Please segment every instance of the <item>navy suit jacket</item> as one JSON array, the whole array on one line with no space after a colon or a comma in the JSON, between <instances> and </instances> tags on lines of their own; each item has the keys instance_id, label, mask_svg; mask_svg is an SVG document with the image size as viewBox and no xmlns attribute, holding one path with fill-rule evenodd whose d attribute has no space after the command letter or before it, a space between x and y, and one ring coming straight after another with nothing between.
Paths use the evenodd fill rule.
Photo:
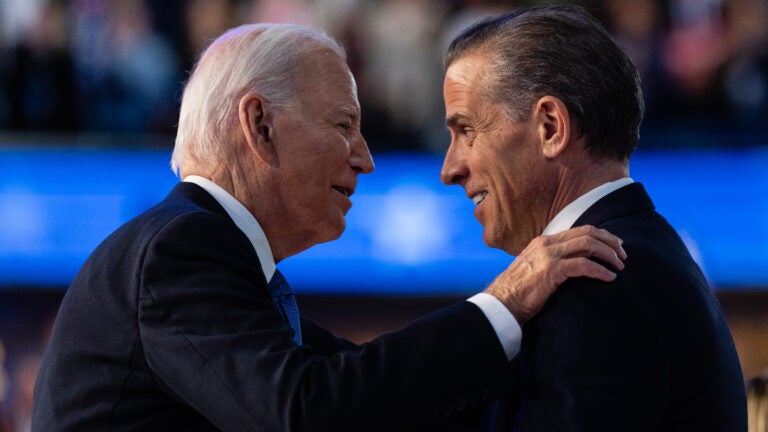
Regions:
<instances>
[{"instance_id":1,"label":"navy suit jacket","mask_svg":"<svg viewBox=\"0 0 768 432\"><path fill-rule=\"evenodd\" d=\"M508 362L489 322L477 306L465 301L422 318L401 331L381 337L359 347L342 340L309 321L302 320L304 346L294 345L292 332L267 294L267 283L253 246L210 194L195 184L179 183L164 201L123 226L100 244L81 269L63 299L35 389L33 430L43 432L72 430L135 431L243 431L438 430L428 426L481 397Z\"/></svg>"},{"instance_id":2,"label":"navy suit jacket","mask_svg":"<svg viewBox=\"0 0 768 432\"><path fill-rule=\"evenodd\" d=\"M487 411L486 428L497 431L647 431L736 432L747 431L744 383L736 351L718 302L709 288L705 278L674 229L654 209L654 205L641 184L634 183L613 192L597 202L578 219L574 226L589 224L603 228L622 238L628 255L625 268L611 284L579 277L565 282L548 301L540 313L525 325L520 357L507 384L510 396L498 401Z\"/></svg>"}]
</instances>

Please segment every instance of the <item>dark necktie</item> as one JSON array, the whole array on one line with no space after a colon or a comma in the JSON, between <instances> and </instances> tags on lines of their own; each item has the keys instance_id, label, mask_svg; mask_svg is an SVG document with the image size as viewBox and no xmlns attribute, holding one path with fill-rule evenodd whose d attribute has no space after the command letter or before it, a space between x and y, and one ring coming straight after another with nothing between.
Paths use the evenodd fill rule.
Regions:
<instances>
[{"instance_id":1,"label":"dark necktie","mask_svg":"<svg viewBox=\"0 0 768 432\"><path fill-rule=\"evenodd\" d=\"M300 321L299 313L297 303L294 295L290 287L284 277L279 270L276 270L268 285L271 296L277 308L292 328L294 332L294 340L298 345L302 344Z\"/></svg>"}]
</instances>

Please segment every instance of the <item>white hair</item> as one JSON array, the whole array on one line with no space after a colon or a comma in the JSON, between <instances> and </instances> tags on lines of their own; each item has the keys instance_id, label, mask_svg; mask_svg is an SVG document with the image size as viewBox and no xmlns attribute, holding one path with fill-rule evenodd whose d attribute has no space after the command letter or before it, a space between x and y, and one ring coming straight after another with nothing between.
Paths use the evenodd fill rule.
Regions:
<instances>
[{"instance_id":1,"label":"white hair","mask_svg":"<svg viewBox=\"0 0 768 432\"><path fill-rule=\"evenodd\" d=\"M178 175L186 158L192 157L200 161L213 161L224 156L232 138L232 131L238 121L238 107L240 99L249 92L256 91L276 110L294 107L298 101L298 79L309 54L319 49L330 49L342 58L346 59L343 48L329 36L313 28L291 24L249 24L230 29L213 42L203 53L186 85L182 98L178 128L171 164L173 171Z\"/></svg>"}]
</instances>

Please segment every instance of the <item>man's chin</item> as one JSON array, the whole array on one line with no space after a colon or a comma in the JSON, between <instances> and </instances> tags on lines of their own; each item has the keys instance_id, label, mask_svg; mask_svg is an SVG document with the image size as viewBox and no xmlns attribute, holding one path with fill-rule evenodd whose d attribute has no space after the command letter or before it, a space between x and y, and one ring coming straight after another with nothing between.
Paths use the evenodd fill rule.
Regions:
<instances>
[{"instance_id":1,"label":"man's chin","mask_svg":"<svg viewBox=\"0 0 768 432\"><path fill-rule=\"evenodd\" d=\"M520 254L527 244L520 245L516 245L514 241L507 239L500 235L495 235L491 233L486 229L483 238L484 242L488 247L501 250L512 256L516 256Z\"/></svg>"},{"instance_id":2,"label":"man's chin","mask_svg":"<svg viewBox=\"0 0 768 432\"><path fill-rule=\"evenodd\" d=\"M483 235L483 240L486 245L491 248L505 250L503 242L501 238L490 233L488 229L485 229Z\"/></svg>"},{"instance_id":3,"label":"man's chin","mask_svg":"<svg viewBox=\"0 0 768 432\"><path fill-rule=\"evenodd\" d=\"M346 222L344 218L339 219L336 223L330 224L323 229L317 234L316 239L316 244L324 243L336 240L341 237L346 227Z\"/></svg>"}]
</instances>

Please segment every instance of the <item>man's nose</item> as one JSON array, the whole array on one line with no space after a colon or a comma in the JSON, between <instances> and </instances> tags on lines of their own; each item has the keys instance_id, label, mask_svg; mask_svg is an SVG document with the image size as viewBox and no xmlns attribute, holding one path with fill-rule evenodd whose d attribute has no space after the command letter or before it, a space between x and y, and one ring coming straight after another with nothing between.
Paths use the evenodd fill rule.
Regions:
<instances>
[{"instance_id":1,"label":"man's nose","mask_svg":"<svg viewBox=\"0 0 768 432\"><path fill-rule=\"evenodd\" d=\"M350 165L354 170L357 173L367 174L372 172L375 167L371 153L364 138L361 133L358 139L353 143L350 158Z\"/></svg>"},{"instance_id":2,"label":"man's nose","mask_svg":"<svg viewBox=\"0 0 768 432\"><path fill-rule=\"evenodd\" d=\"M440 175L441 180L445 185L462 184L468 175L468 171L464 160L456 149L456 147L451 143L446 153Z\"/></svg>"}]
</instances>

